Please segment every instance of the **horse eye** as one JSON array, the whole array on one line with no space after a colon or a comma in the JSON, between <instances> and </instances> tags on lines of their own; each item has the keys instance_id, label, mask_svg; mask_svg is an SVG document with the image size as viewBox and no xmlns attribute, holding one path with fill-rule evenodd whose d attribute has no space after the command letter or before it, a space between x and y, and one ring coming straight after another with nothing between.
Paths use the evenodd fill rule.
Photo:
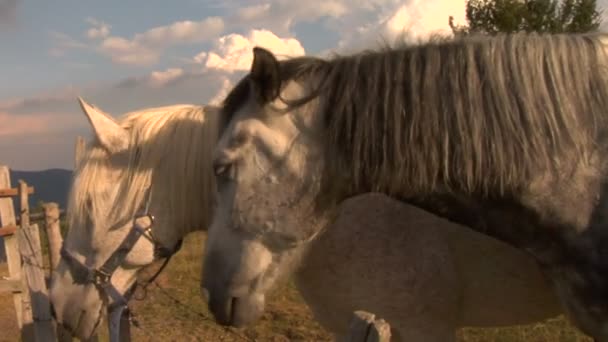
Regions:
<instances>
[{"instance_id":1,"label":"horse eye","mask_svg":"<svg viewBox=\"0 0 608 342\"><path fill-rule=\"evenodd\" d=\"M224 178L233 179L235 178L235 168L233 163L229 162L217 162L219 163L215 163L213 167L216 177L220 177Z\"/></svg>"}]
</instances>

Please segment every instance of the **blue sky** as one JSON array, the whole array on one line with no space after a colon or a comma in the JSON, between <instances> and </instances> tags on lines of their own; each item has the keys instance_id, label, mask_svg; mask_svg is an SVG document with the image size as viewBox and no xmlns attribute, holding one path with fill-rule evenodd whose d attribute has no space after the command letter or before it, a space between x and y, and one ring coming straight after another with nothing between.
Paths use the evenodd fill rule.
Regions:
<instances>
[{"instance_id":1,"label":"blue sky","mask_svg":"<svg viewBox=\"0 0 608 342\"><path fill-rule=\"evenodd\" d=\"M280 55L323 54L330 51L346 51L372 47L383 38L391 39L402 33L404 28L414 38L439 30L448 31L448 16L453 15L457 22L464 23L464 0L264 0L186 0L162 1L158 0L102 1L78 0L0 0L0 74L3 80L0 84L0 162L14 169L33 170L52 168L72 168L74 142L77 135L91 136L91 130L76 101L79 95L117 117L129 110L178 103L192 103L203 104L215 101L246 71L251 62L251 48L256 45L263 46Z\"/></svg>"}]
</instances>

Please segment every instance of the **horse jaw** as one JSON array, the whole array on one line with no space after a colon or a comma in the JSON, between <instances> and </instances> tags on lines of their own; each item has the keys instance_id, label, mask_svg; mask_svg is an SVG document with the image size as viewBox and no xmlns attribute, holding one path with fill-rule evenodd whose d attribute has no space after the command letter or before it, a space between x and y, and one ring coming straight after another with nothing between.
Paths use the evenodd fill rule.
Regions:
<instances>
[{"instance_id":1,"label":"horse jaw","mask_svg":"<svg viewBox=\"0 0 608 342\"><path fill-rule=\"evenodd\" d=\"M108 114L98 108L91 105L79 97L78 99L82 110L92 126L96 136L103 147L111 153L117 153L126 150L129 145L129 136L127 131L123 128Z\"/></svg>"}]
</instances>

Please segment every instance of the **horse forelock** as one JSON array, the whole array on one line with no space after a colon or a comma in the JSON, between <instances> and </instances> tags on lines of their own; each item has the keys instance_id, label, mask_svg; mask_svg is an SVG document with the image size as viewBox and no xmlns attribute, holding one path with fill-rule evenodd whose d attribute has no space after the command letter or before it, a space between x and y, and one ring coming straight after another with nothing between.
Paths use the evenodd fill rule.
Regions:
<instances>
[{"instance_id":1,"label":"horse forelock","mask_svg":"<svg viewBox=\"0 0 608 342\"><path fill-rule=\"evenodd\" d=\"M154 197L166 205L162 214L171 216L170 223L183 234L195 229L202 229L210 222L214 197L214 179L210 163L218 132L218 108L211 106L177 105L145 109L125 114L118 123L130 133L130 146L123 156L126 161L117 165L106 151L96 143L90 143L74 173L73 184L69 199L68 222L82 225L89 218L101 229L109 229L112 222L130 217L143 205L148 187L152 185ZM103 193L109 186L100 180L113 181L107 179L108 171L117 170L118 195L114 202L107 207L109 200L103 197Z\"/></svg>"},{"instance_id":2,"label":"horse forelock","mask_svg":"<svg viewBox=\"0 0 608 342\"><path fill-rule=\"evenodd\" d=\"M592 35L554 35L514 34L489 37L474 37L449 40L437 39L429 42L374 51L370 50L348 56L336 56L328 60L307 57L281 61L282 80L316 80L318 87L312 96L293 102L295 107L319 95L321 106L317 110L324 116L324 168L319 201L336 202L347 196L362 192L377 191L400 196L418 196L441 190L481 194L502 194L526 187L532 176L575 161L571 158L587 158L596 147L595 139L605 131L608 90L603 45Z\"/></svg>"}]
</instances>

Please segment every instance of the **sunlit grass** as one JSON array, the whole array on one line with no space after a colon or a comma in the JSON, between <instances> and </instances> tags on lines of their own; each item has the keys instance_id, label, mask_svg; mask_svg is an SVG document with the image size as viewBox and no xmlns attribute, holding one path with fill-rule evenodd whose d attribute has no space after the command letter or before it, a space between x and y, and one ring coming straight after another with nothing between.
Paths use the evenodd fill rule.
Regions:
<instances>
[{"instance_id":1,"label":"sunlit grass","mask_svg":"<svg viewBox=\"0 0 608 342\"><path fill-rule=\"evenodd\" d=\"M291 283L284 286L270 297L265 315L255 326L245 329L227 331L214 323L200 292L200 281L204 234L196 233L187 237L181 251L175 256L157 281L161 288L151 285L144 301L133 301L131 305L137 320L141 325L141 329L132 327L133 341L245 341L244 337L250 340L265 341L331 341L331 336L314 321L310 312ZM542 323L525 326L495 329L464 329L458 333L460 342L505 342L509 341L552 342L590 342L591 340L578 333L564 318L558 318ZM18 336L14 319L14 312L11 295L0 294L0 341L16 341ZM106 324L99 331L100 341L108 341ZM0 264L0 275L7 275L6 264ZM175 304L173 297L183 304Z\"/></svg>"}]
</instances>

